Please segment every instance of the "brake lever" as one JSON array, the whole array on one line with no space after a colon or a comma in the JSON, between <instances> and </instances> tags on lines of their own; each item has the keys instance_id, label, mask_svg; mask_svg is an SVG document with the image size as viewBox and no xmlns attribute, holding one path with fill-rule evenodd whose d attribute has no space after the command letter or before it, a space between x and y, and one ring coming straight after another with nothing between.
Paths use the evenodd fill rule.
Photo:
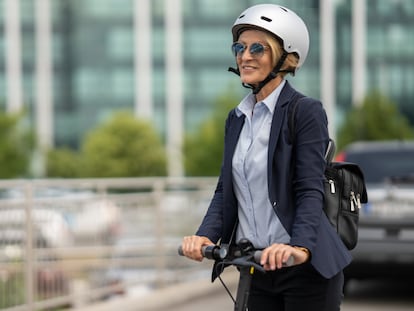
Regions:
<instances>
[{"instance_id":1,"label":"brake lever","mask_svg":"<svg viewBox=\"0 0 414 311\"><path fill-rule=\"evenodd\" d=\"M237 257L229 261L226 260L225 263L228 264L233 265L237 267L254 267L256 270L261 272L262 273L266 273L266 270L261 265L254 262L254 260L253 256L245 256L241 257Z\"/></svg>"}]
</instances>

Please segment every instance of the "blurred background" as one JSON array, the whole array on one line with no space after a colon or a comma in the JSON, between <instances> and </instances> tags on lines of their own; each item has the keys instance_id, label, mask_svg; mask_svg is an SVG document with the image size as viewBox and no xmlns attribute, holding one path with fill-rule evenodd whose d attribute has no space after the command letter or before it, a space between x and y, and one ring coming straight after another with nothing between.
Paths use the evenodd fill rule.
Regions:
<instances>
[{"instance_id":1,"label":"blurred background","mask_svg":"<svg viewBox=\"0 0 414 311\"><path fill-rule=\"evenodd\" d=\"M208 263L202 268L175 258L176 248L182 236L195 230L208 204L220 166L224 121L228 112L249 91L242 87L237 76L226 70L236 62L230 52L232 23L245 8L264 1L233 0L0 0L0 179L0 309L20 306L39 309L63 305L81 305L119 295L141 295L148 290L189 279L208 275ZM294 77L287 77L296 89L323 102L329 118L329 129L343 160L349 144L358 141L408 141L414 139L414 0L280 0L271 2L290 8L303 18L310 31L310 52L304 65ZM394 200L391 207L383 207L388 197L379 195L383 219L396 210ZM404 213L397 213L399 219L413 216L409 194L404 202ZM411 249L412 231L404 231L404 247ZM408 160L399 173L414 173L412 161ZM384 230L398 238L399 227L386 225ZM404 158L412 159L414 147L408 150ZM400 162L397 156L382 161ZM373 212L375 204L365 210ZM413 222L406 220L408 229ZM414 188L409 184L407 194Z\"/></svg>"},{"instance_id":2,"label":"blurred background","mask_svg":"<svg viewBox=\"0 0 414 311\"><path fill-rule=\"evenodd\" d=\"M191 136L203 134L201 128L218 114L220 129L229 107L234 107L247 91L241 87L237 76L226 70L235 63L230 51L232 23L241 11L259 1L182 0L178 1L148 0L137 1L129 0L0 0L0 104L3 114L23 113L16 125L19 131L28 130L32 145L19 146L28 155L31 151L30 166L3 177L30 176L34 177L84 175L96 176L96 172L61 171L56 167L67 157L79 155L90 157L92 143L89 133L112 119L121 111L145 124L145 128L159 138L160 147L166 149L168 158L165 169L158 172L135 172L132 176L167 174L171 176L200 175L198 171L185 166L187 155L195 157L191 150ZM295 87L310 96L322 99L329 116L331 136L341 135L341 128L346 122L348 112L373 97L378 103L378 97L395 108L396 114L387 115L391 122L400 113L411 125L414 121L414 109L411 104L414 94L414 56L413 27L414 2L408 0L322 1L281 0L276 3L288 6L302 16L309 28L311 39L310 52L305 64L295 77L289 77ZM375 139L388 138L389 134L386 130L380 137L375 137L363 130L365 121L361 120L359 136L343 139L339 143L340 147L352 139ZM393 129L400 138L406 131ZM222 136L218 134L214 143L220 145ZM221 131L213 126L209 131ZM211 174L217 174L217 170L209 170Z\"/></svg>"}]
</instances>

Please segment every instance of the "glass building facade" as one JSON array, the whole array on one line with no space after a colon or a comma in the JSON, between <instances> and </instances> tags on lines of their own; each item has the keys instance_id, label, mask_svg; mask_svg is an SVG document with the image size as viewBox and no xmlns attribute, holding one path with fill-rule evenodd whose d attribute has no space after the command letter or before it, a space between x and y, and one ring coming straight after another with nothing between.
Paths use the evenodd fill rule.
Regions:
<instances>
[{"instance_id":1,"label":"glass building facade","mask_svg":"<svg viewBox=\"0 0 414 311\"><path fill-rule=\"evenodd\" d=\"M365 43L366 61L366 91L378 91L387 96L399 106L401 112L405 114L410 120L411 124L414 124L414 108L412 104L414 100L414 47L414 1L406 0L366 0L366 39ZM352 33L351 28L352 12L350 0L338 1L336 8L336 77L337 105L340 110L344 111L349 108L352 102L352 75L351 71L352 45Z\"/></svg>"},{"instance_id":2,"label":"glass building facade","mask_svg":"<svg viewBox=\"0 0 414 311\"><path fill-rule=\"evenodd\" d=\"M151 120L162 135L166 135L167 129L166 54L174 48L174 43L167 47L166 2L171 0L150 0L150 47L136 40L136 21L149 12L140 10L140 0L48 0L50 4L52 82L53 126L53 145L77 147L87 131L119 109L136 110L141 103L136 103L137 93L137 72L136 61L142 51L150 50ZM230 52L231 38L230 28L238 14L245 8L263 1L241 0L181 0L181 9L178 13L182 27L181 41L183 126L184 132L192 131L208 115L216 98L229 90L242 96L248 91L241 87L238 77L228 72L227 68L234 65L234 60ZM403 112L414 122L414 107L410 104L414 97L414 0L366 0L366 91L378 89L397 103ZM352 0L332 0L336 23L335 40L335 102L338 121L352 103ZM310 52L304 66L294 78L289 78L297 89L310 96L320 98L321 81L320 76L320 6L324 1L312 0L281 0L274 3L289 7L303 17L310 31L311 41ZM19 0L21 48L22 95L24 105L32 114L36 109L36 6L41 0ZM0 0L0 107L7 109L7 93L6 46L6 32L7 0Z\"/></svg>"}]
</instances>

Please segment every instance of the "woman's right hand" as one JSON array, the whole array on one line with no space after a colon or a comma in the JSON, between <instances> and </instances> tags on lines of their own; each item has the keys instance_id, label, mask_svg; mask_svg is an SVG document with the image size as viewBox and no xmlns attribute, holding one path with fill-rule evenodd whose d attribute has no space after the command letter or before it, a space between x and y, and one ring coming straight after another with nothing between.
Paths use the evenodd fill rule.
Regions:
<instances>
[{"instance_id":1,"label":"woman's right hand","mask_svg":"<svg viewBox=\"0 0 414 311\"><path fill-rule=\"evenodd\" d=\"M211 240L206 237L193 235L194 236L185 236L183 239L182 245L182 249L184 256L197 261L201 261L203 260L202 249L203 246L214 245L214 244Z\"/></svg>"}]
</instances>

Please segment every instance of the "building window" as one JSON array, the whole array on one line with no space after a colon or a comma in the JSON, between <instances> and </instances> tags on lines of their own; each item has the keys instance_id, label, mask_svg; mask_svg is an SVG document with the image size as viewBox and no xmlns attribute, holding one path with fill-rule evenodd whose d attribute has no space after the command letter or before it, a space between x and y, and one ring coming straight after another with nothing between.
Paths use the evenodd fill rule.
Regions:
<instances>
[{"instance_id":1,"label":"building window","mask_svg":"<svg viewBox=\"0 0 414 311\"><path fill-rule=\"evenodd\" d=\"M34 22L34 14L35 10L34 3L36 0L32 0L34 1L20 1L20 5L21 9L20 8L21 15L21 19L24 25L26 23L30 24Z\"/></svg>"},{"instance_id":2,"label":"building window","mask_svg":"<svg viewBox=\"0 0 414 311\"><path fill-rule=\"evenodd\" d=\"M35 34L31 33L24 32L23 34L22 32L22 40L21 44L22 50L21 50L23 62L25 64L34 64L35 60L35 56L36 56L34 52L36 50L35 43L35 39L33 35Z\"/></svg>"},{"instance_id":3,"label":"building window","mask_svg":"<svg viewBox=\"0 0 414 311\"><path fill-rule=\"evenodd\" d=\"M399 65L394 64L389 67L389 73L390 81L393 81L392 86L390 89L391 94L393 98L397 98L403 94L403 92L405 81L404 73L403 68Z\"/></svg>"},{"instance_id":4,"label":"building window","mask_svg":"<svg viewBox=\"0 0 414 311\"><path fill-rule=\"evenodd\" d=\"M5 8L4 7L4 0L0 0L0 12L4 12ZM4 15L6 14L0 14L0 24L3 24L4 19Z\"/></svg>"},{"instance_id":5,"label":"building window","mask_svg":"<svg viewBox=\"0 0 414 311\"><path fill-rule=\"evenodd\" d=\"M159 68L154 68L153 77L153 81L154 89L153 87L155 101L159 101L162 102L164 101L166 82L166 75L164 70Z\"/></svg>"},{"instance_id":6,"label":"building window","mask_svg":"<svg viewBox=\"0 0 414 311\"><path fill-rule=\"evenodd\" d=\"M63 45L62 35L58 33L56 33L53 35L52 44L52 56L55 63L59 63L63 61L64 61L63 56L63 49L62 45Z\"/></svg>"},{"instance_id":7,"label":"building window","mask_svg":"<svg viewBox=\"0 0 414 311\"><path fill-rule=\"evenodd\" d=\"M219 18L223 19L223 18L227 19L232 16L237 17L236 15L244 9L243 5L244 4L237 0L230 1L216 0L198 0L196 4L194 2L194 0L187 0L187 2L191 2L195 5L197 5L199 11L202 12L203 17L208 18L215 18L215 19ZM191 14L191 11L186 13Z\"/></svg>"},{"instance_id":8,"label":"building window","mask_svg":"<svg viewBox=\"0 0 414 311\"><path fill-rule=\"evenodd\" d=\"M111 18L115 16L118 18L121 17L126 17L131 16L133 0L87 0L89 1L81 0L77 0L77 7L82 11L83 11L85 15L95 17L100 17Z\"/></svg>"},{"instance_id":9,"label":"building window","mask_svg":"<svg viewBox=\"0 0 414 311\"><path fill-rule=\"evenodd\" d=\"M3 68L4 63L5 59L5 41L4 36L0 36L0 68Z\"/></svg>"},{"instance_id":10,"label":"building window","mask_svg":"<svg viewBox=\"0 0 414 311\"><path fill-rule=\"evenodd\" d=\"M155 28L153 29L152 38L152 54L154 61L163 61L165 56L164 49L165 43L164 34L164 30L160 28Z\"/></svg>"},{"instance_id":11,"label":"building window","mask_svg":"<svg viewBox=\"0 0 414 311\"><path fill-rule=\"evenodd\" d=\"M114 100L115 100L114 104L116 104L116 100L129 100L132 105L134 95L133 82L133 73L131 69L115 69L112 75L112 87L114 94Z\"/></svg>"},{"instance_id":12,"label":"building window","mask_svg":"<svg viewBox=\"0 0 414 311\"><path fill-rule=\"evenodd\" d=\"M131 28L118 27L109 31L107 43L107 47L108 53L111 58L115 60L119 60L132 59L133 53L133 37Z\"/></svg>"},{"instance_id":13,"label":"building window","mask_svg":"<svg viewBox=\"0 0 414 311\"><path fill-rule=\"evenodd\" d=\"M393 24L388 27L387 36L388 45L391 53L394 55L402 55L400 54L405 52L401 48L401 46L404 45L405 41L405 34L402 25L397 24Z\"/></svg>"},{"instance_id":14,"label":"building window","mask_svg":"<svg viewBox=\"0 0 414 311\"><path fill-rule=\"evenodd\" d=\"M221 68L215 69L203 68L195 74L200 75L200 83L197 88L196 94L192 94L193 99L197 93L203 97L207 99L217 97L219 94L224 92L229 89L229 87L233 81L237 80L238 85L239 80L236 76L232 76L229 72L228 76L221 74L222 72ZM189 79L194 79L190 75Z\"/></svg>"},{"instance_id":15,"label":"building window","mask_svg":"<svg viewBox=\"0 0 414 311\"><path fill-rule=\"evenodd\" d=\"M165 8L164 1L168 1L166 0L149 0L147 1L151 1L152 9L153 16L157 18L163 18L164 16L165 11L164 6Z\"/></svg>"},{"instance_id":16,"label":"building window","mask_svg":"<svg viewBox=\"0 0 414 311\"><path fill-rule=\"evenodd\" d=\"M74 87L76 95L83 103L88 103L88 101L95 99L95 102L90 103L99 106L99 101L96 101L96 99L103 98L107 99L111 89L108 84L107 72L100 70L100 71L89 68L84 67L75 71L74 76Z\"/></svg>"},{"instance_id":17,"label":"building window","mask_svg":"<svg viewBox=\"0 0 414 311\"><path fill-rule=\"evenodd\" d=\"M216 29L212 28L208 29L192 28L186 32L184 51L188 57L189 54L193 54L195 58L210 59L217 59L217 55L223 56L228 55L229 59L231 55L231 45L232 39L230 31L223 33L222 28Z\"/></svg>"}]
</instances>

